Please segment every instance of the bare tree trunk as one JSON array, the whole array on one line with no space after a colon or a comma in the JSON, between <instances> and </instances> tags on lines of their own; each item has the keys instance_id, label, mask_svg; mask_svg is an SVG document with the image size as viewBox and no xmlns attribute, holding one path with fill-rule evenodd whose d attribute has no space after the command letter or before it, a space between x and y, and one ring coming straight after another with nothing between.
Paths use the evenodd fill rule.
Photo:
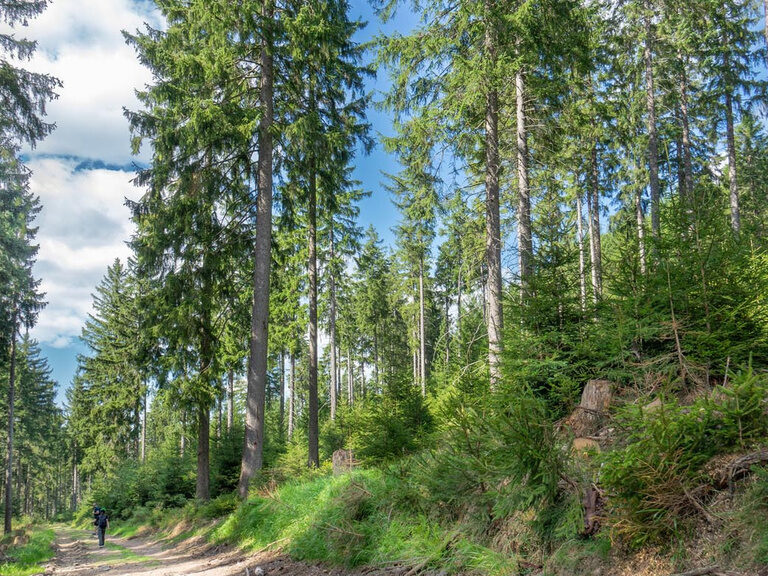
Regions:
<instances>
[{"instance_id":1,"label":"bare tree trunk","mask_svg":"<svg viewBox=\"0 0 768 576\"><path fill-rule=\"evenodd\" d=\"M234 372L230 369L227 374L227 424L226 422L227 432L231 432L233 427L234 415Z\"/></svg>"},{"instance_id":2,"label":"bare tree trunk","mask_svg":"<svg viewBox=\"0 0 768 576\"><path fill-rule=\"evenodd\" d=\"M200 405L198 408L198 428L197 461L196 499L206 501L210 499L209 465L210 461L210 411L207 405L206 406Z\"/></svg>"},{"instance_id":3,"label":"bare tree trunk","mask_svg":"<svg viewBox=\"0 0 768 576\"><path fill-rule=\"evenodd\" d=\"M379 363L378 340L378 332L377 327L378 326L374 325L373 341L374 347L374 379L376 388L379 388ZM363 385L365 384L365 380L363 378Z\"/></svg>"},{"instance_id":4,"label":"bare tree trunk","mask_svg":"<svg viewBox=\"0 0 768 576\"><path fill-rule=\"evenodd\" d=\"M726 129L729 178L730 207L731 225L734 235L738 236L740 229L740 214L739 199L737 183L737 171L734 129L733 108L732 96L729 90L726 90L725 100Z\"/></svg>"},{"instance_id":5,"label":"bare tree trunk","mask_svg":"<svg viewBox=\"0 0 768 576\"><path fill-rule=\"evenodd\" d=\"M309 340L309 372L308 376L309 398L308 431L308 463L310 467L319 467L319 435L318 412L318 354L317 347L318 343L317 334L317 258L316 253L317 197L315 165L310 166L308 198L308 264L309 316L308 320ZM314 99L312 94L309 99Z\"/></svg>"},{"instance_id":6,"label":"bare tree trunk","mask_svg":"<svg viewBox=\"0 0 768 576\"><path fill-rule=\"evenodd\" d=\"M461 345L462 341L461 335L462 323L462 289L463 285L462 278L462 268L460 267L458 272L457 285L457 309L456 332L457 336L456 341L458 343L457 350L457 356L460 361L462 357Z\"/></svg>"},{"instance_id":7,"label":"bare tree trunk","mask_svg":"<svg viewBox=\"0 0 768 576\"><path fill-rule=\"evenodd\" d=\"M764 32L766 44L766 49L768 49L768 0L763 0L764 6ZM768 66L768 61L766 63Z\"/></svg>"},{"instance_id":8,"label":"bare tree trunk","mask_svg":"<svg viewBox=\"0 0 768 576\"><path fill-rule=\"evenodd\" d=\"M181 425L180 448L180 456L184 456L186 452L186 410L183 410L182 413ZM89 479L90 482L90 476Z\"/></svg>"},{"instance_id":9,"label":"bare tree trunk","mask_svg":"<svg viewBox=\"0 0 768 576\"><path fill-rule=\"evenodd\" d=\"M333 219L331 217L330 228L330 241L329 252L330 250L329 277L330 317L329 326L330 350L331 354L330 361L330 372L331 376L330 391L330 416L331 420L335 420L336 416L337 402L337 385L338 387L337 372L336 341L336 305L334 249L334 242Z\"/></svg>"},{"instance_id":10,"label":"bare tree trunk","mask_svg":"<svg viewBox=\"0 0 768 576\"><path fill-rule=\"evenodd\" d=\"M594 304L598 302L602 295L602 256L601 241L600 218L600 200L599 173L597 141L593 141L590 159L591 166L590 189L588 196L589 227L590 243L590 257L593 299Z\"/></svg>"},{"instance_id":11,"label":"bare tree trunk","mask_svg":"<svg viewBox=\"0 0 768 576\"><path fill-rule=\"evenodd\" d=\"M361 386L360 390L362 399L365 399L366 393L366 388L365 365L365 361L361 358L360 366L361 380Z\"/></svg>"},{"instance_id":12,"label":"bare tree trunk","mask_svg":"<svg viewBox=\"0 0 768 576\"><path fill-rule=\"evenodd\" d=\"M145 462L146 458L146 451L147 429L147 394L146 389L142 396L142 412L141 429L141 433L140 456L141 462Z\"/></svg>"},{"instance_id":13,"label":"bare tree trunk","mask_svg":"<svg viewBox=\"0 0 768 576\"><path fill-rule=\"evenodd\" d=\"M223 416L224 404L225 400L223 392L219 392L217 400L217 412L216 431L216 435L217 439L221 439L223 432L223 427L224 423Z\"/></svg>"},{"instance_id":14,"label":"bare tree trunk","mask_svg":"<svg viewBox=\"0 0 768 576\"><path fill-rule=\"evenodd\" d=\"M11 324L11 343L9 367L8 413L6 475L5 482L5 500L4 523L4 533L7 534L12 531L13 475L12 471L13 465L14 420L15 387L17 346L16 343L16 335L17 313L14 311Z\"/></svg>"},{"instance_id":15,"label":"bare tree trunk","mask_svg":"<svg viewBox=\"0 0 768 576\"><path fill-rule=\"evenodd\" d=\"M354 377L352 363L351 346L347 345L347 363L346 361L347 368L347 401L350 406L354 404L354 392L353 387Z\"/></svg>"},{"instance_id":16,"label":"bare tree trunk","mask_svg":"<svg viewBox=\"0 0 768 576\"><path fill-rule=\"evenodd\" d=\"M499 145L498 122L499 108L498 95L494 78L489 78L492 85L487 88L485 108L485 182L486 206L485 258L488 269L487 304L487 323L490 388L495 387L501 379L500 365L501 361L502 305L501 251L499 197ZM488 62L496 62L497 40L495 27L492 22L486 22L484 45ZM490 2L486 0L487 13L491 15Z\"/></svg>"},{"instance_id":17,"label":"bare tree trunk","mask_svg":"<svg viewBox=\"0 0 768 576\"><path fill-rule=\"evenodd\" d=\"M533 253L532 242L530 190L529 182L527 132L525 110L525 84L522 71L518 71L515 76L516 96L517 138L516 144L517 152L518 200L518 230L519 264L521 283L521 301L525 302L528 295L530 281L532 274L532 257Z\"/></svg>"},{"instance_id":18,"label":"bare tree trunk","mask_svg":"<svg viewBox=\"0 0 768 576\"><path fill-rule=\"evenodd\" d=\"M577 239L579 258L579 277L580 299L580 307L582 314L586 309L586 279L585 262L584 239L582 215L582 204L581 193L577 191L576 198Z\"/></svg>"},{"instance_id":19,"label":"bare tree trunk","mask_svg":"<svg viewBox=\"0 0 768 576\"><path fill-rule=\"evenodd\" d=\"M268 24L262 35L260 55L261 73L259 99L261 114L258 133L258 193L256 211L256 237L254 243L253 299L248 370L244 447L237 495L243 499L247 498L250 479L263 465L263 444L265 401L267 377L268 330L271 253L273 137L271 133L273 121L273 75L272 32ZM272 20L274 9L274 0L265 0L262 6L263 21L268 23Z\"/></svg>"},{"instance_id":20,"label":"bare tree trunk","mask_svg":"<svg viewBox=\"0 0 768 576\"><path fill-rule=\"evenodd\" d=\"M652 53L654 42L652 20L653 11L650 0L645 0L643 17L645 33L644 56L646 87L646 104L648 139L648 155L652 234L654 239L658 239L660 232L660 205L660 192L658 168L658 141L657 137L655 99Z\"/></svg>"},{"instance_id":21,"label":"bare tree trunk","mask_svg":"<svg viewBox=\"0 0 768 576\"><path fill-rule=\"evenodd\" d=\"M419 375L420 379L422 396L426 397L426 340L425 317L424 273L424 267L423 258L421 258L419 264L419 326L420 358Z\"/></svg>"},{"instance_id":22,"label":"bare tree trunk","mask_svg":"<svg viewBox=\"0 0 768 576\"><path fill-rule=\"evenodd\" d=\"M280 415L279 419L280 425L280 437L283 434L285 422L285 380L286 376L285 363L285 354L282 350L279 357L280 369Z\"/></svg>"},{"instance_id":23,"label":"bare tree trunk","mask_svg":"<svg viewBox=\"0 0 768 576\"><path fill-rule=\"evenodd\" d=\"M72 457L73 461L72 470L72 482L71 505L71 510L74 511L77 507L79 499L79 488L80 480L79 471L77 463L78 453L78 448L75 441L73 448L73 453Z\"/></svg>"},{"instance_id":24,"label":"bare tree trunk","mask_svg":"<svg viewBox=\"0 0 768 576\"><path fill-rule=\"evenodd\" d=\"M693 211L693 178L690 131L688 104L688 83L686 69L686 62L679 53L681 69L679 88L680 92L680 105L682 136L683 162L684 185L682 190L684 198L683 199L686 211Z\"/></svg>"},{"instance_id":25,"label":"bare tree trunk","mask_svg":"<svg viewBox=\"0 0 768 576\"><path fill-rule=\"evenodd\" d=\"M288 440L291 439L294 431L295 399L295 355L290 351L290 371L289 390L290 398L289 396L288 419Z\"/></svg>"},{"instance_id":26,"label":"bare tree trunk","mask_svg":"<svg viewBox=\"0 0 768 576\"><path fill-rule=\"evenodd\" d=\"M638 186L635 197L635 205L637 229L638 245L640 268L641 274L645 276L647 269L645 237L644 222L644 216L642 206L642 188Z\"/></svg>"}]
</instances>

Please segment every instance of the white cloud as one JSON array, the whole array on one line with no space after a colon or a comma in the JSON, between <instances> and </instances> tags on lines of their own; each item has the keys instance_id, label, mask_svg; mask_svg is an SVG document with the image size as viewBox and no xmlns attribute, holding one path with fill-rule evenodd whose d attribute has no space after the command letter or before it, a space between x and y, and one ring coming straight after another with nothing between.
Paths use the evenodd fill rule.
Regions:
<instances>
[{"instance_id":1,"label":"white cloud","mask_svg":"<svg viewBox=\"0 0 768 576\"><path fill-rule=\"evenodd\" d=\"M148 22L154 27L160 26L160 17L150 0L54 0L41 15L13 31L16 35L38 41L38 49L32 60L23 64L25 68L55 76L63 82L58 99L49 104L47 119L57 125L55 132L27 154L32 171L31 191L40 197L43 208L37 220L39 252L34 276L42 279L41 290L46 293L47 306L41 313L33 334L45 345L70 350L73 346L92 307L92 294L114 258L126 259L131 252L125 244L133 232L128 210L123 204L124 197L137 198L140 192L130 183L133 174L92 165L81 166L82 159L124 165L149 158L131 156L129 130L122 108L139 109L134 91L151 81L151 74L138 62L133 48L125 44L121 30L133 32Z\"/></svg>"},{"instance_id":2,"label":"white cloud","mask_svg":"<svg viewBox=\"0 0 768 576\"><path fill-rule=\"evenodd\" d=\"M133 48L125 44L121 30L132 32L143 27L145 21L156 27L160 25L159 13L149 8L149 3L129 0L56 0L26 28L16 28L15 33L38 41L38 49L31 62L23 64L31 70L52 75L64 82L57 99L48 105L48 119L57 124L56 132L39 144L33 154L66 154L124 164L132 160L127 122L123 115L123 107L135 110L140 107L133 91L151 82L151 73L139 63ZM147 161L146 153L140 160Z\"/></svg>"},{"instance_id":3,"label":"white cloud","mask_svg":"<svg viewBox=\"0 0 768 576\"><path fill-rule=\"evenodd\" d=\"M131 252L126 243L133 231L129 210L122 202L125 197L136 199L141 193L131 182L132 174L121 171L102 169L77 171L78 160L55 158L43 158L30 161L32 170L31 191L40 197L43 208L36 222L39 227L37 239L40 246L35 272L35 276L42 279L41 290L46 293L47 306L41 313L33 333L42 343L57 347L67 347L78 337L85 318L92 310L92 292L116 257L125 261Z\"/></svg>"}]
</instances>

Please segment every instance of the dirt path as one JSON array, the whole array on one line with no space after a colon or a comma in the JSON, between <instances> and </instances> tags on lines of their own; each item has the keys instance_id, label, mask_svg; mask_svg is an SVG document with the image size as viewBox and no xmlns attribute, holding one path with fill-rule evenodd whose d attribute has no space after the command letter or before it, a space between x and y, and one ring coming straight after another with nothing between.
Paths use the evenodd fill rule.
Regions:
<instances>
[{"instance_id":1,"label":"dirt path","mask_svg":"<svg viewBox=\"0 0 768 576\"><path fill-rule=\"evenodd\" d=\"M153 576L245 576L247 567L252 576L354 576L350 571L293 561L284 556L275 554L247 555L234 549L221 546L211 547L198 541L190 540L172 547L164 547L154 541L142 538L124 539L107 537L107 546L100 549L95 535L88 531L63 528L56 528L56 555L45 571L46 576L126 576L130 575Z\"/></svg>"}]
</instances>

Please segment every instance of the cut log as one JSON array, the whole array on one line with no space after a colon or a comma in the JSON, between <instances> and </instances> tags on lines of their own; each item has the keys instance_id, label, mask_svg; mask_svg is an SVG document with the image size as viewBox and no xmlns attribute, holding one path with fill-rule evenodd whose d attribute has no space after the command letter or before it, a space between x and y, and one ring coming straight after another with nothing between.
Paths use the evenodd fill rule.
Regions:
<instances>
[{"instance_id":1,"label":"cut log","mask_svg":"<svg viewBox=\"0 0 768 576\"><path fill-rule=\"evenodd\" d=\"M356 464L353 451L340 449L335 451L332 456L333 470L333 475L339 475L353 470Z\"/></svg>"},{"instance_id":2,"label":"cut log","mask_svg":"<svg viewBox=\"0 0 768 576\"><path fill-rule=\"evenodd\" d=\"M612 382L605 380L589 380L586 385L582 394L581 402L566 420L564 424L571 429L575 437L585 437L594 435L599 429L605 416L606 416L612 400Z\"/></svg>"}]
</instances>

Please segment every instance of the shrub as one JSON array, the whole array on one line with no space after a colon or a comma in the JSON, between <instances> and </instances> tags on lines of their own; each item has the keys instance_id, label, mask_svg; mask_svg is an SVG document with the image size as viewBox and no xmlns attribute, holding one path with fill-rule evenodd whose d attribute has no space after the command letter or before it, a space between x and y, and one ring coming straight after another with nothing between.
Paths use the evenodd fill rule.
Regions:
<instances>
[{"instance_id":1,"label":"shrub","mask_svg":"<svg viewBox=\"0 0 768 576\"><path fill-rule=\"evenodd\" d=\"M755 440L764 438L768 429L766 410L768 399L768 378L756 375L751 369L738 373L727 387L717 387L710 396L700 398L689 406L683 406L673 399L664 399L658 409L650 411L637 405L626 406L617 417L617 424L627 432L626 445L604 455L601 483L611 492L612 531L633 546L668 540L688 517L706 512L703 506L712 483L703 471L703 466L713 456L737 448L742 449Z\"/></svg>"}]
</instances>

